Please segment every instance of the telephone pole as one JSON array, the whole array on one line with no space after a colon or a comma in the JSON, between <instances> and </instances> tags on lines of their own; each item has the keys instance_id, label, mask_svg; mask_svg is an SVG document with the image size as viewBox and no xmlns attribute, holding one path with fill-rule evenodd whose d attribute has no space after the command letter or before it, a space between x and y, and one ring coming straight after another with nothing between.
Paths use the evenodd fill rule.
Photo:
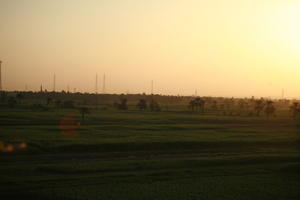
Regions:
<instances>
[{"instance_id":1,"label":"telephone pole","mask_svg":"<svg viewBox=\"0 0 300 200\"><path fill-rule=\"evenodd\" d=\"M154 81L152 79L151 84L151 95L153 95L154 85Z\"/></svg>"},{"instance_id":2,"label":"telephone pole","mask_svg":"<svg viewBox=\"0 0 300 200\"><path fill-rule=\"evenodd\" d=\"M0 91L2 91L2 69L1 66L2 62L0 59Z\"/></svg>"},{"instance_id":3,"label":"telephone pole","mask_svg":"<svg viewBox=\"0 0 300 200\"><path fill-rule=\"evenodd\" d=\"M56 88L56 75L54 73L53 80L53 92L55 92Z\"/></svg>"},{"instance_id":4,"label":"telephone pole","mask_svg":"<svg viewBox=\"0 0 300 200\"><path fill-rule=\"evenodd\" d=\"M107 93L106 92L106 77L104 73L103 80L103 94Z\"/></svg>"},{"instance_id":5,"label":"telephone pole","mask_svg":"<svg viewBox=\"0 0 300 200\"><path fill-rule=\"evenodd\" d=\"M98 94L98 75L96 73L95 86L95 94Z\"/></svg>"}]
</instances>

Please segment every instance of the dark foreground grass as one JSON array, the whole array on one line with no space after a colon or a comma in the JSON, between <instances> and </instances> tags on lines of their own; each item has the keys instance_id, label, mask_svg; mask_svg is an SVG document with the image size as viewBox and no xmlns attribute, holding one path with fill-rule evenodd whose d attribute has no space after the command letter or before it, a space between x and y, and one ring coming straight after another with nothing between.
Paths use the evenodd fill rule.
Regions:
<instances>
[{"instance_id":1,"label":"dark foreground grass","mask_svg":"<svg viewBox=\"0 0 300 200\"><path fill-rule=\"evenodd\" d=\"M240 117L232 117L194 114L181 111L156 113L146 112L93 111L87 118L84 124L66 127L62 127L61 122L67 116L78 122L80 117L75 110L62 110L46 112L35 112L18 109L0 112L0 141L5 145L24 142L28 145L26 149L0 153L0 193L2 198L19 199L23 198L38 199L264 199L299 199L300 195L300 169L299 128L294 121L280 116L275 119Z\"/></svg>"},{"instance_id":2,"label":"dark foreground grass","mask_svg":"<svg viewBox=\"0 0 300 200\"><path fill-rule=\"evenodd\" d=\"M27 197L39 199L221 199L298 199L300 194L298 189L300 185L299 177L299 170L300 164L298 156L275 156L226 157L223 156L215 158L210 157L194 158L182 158L142 160L131 160L127 159L110 161L89 161L81 162L80 160L55 163L36 162L23 163L22 167L5 165L1 167L1 171L6 172L1 181L4 186L0 190L3 196L10 197Z\"/></svg>"}]
</instances>

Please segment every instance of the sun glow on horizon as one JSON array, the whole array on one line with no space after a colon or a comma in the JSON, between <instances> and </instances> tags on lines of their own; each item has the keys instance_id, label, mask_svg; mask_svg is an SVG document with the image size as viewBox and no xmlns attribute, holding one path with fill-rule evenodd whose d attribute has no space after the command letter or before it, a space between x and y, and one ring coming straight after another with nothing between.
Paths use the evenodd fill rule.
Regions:
<instances>
[{"instance_id":1,"label":"sun glow on horizon","mask_svg":"<svg viewBox=\"0 0 300 200\"><path fill-rule=\"evenodd\" d=\"M0 60L3 60L3 84L6 90L24 90L26 84L30 90L39 91L40 85L52 91L52 75L57 74L57 90L64 90L68 87L83 92L94 92L94 78L96 73L107 75L107 91L111 93L123 93L127 91L134 93L150 92L149 81L154 80L156 93L192 95L196 88L201 95L216 96L267 96L278 97L284 87L290 96L299 98L300 80L298 76L300 72L300 0L162 0L129 0L100 1L92 0L47 0L41 1L31 0L23 1L11 0L9 1L0 1Z\"/></svg>"},{"instance_id":2,"label":"sun glow on horizon","mask_svg":"<svg viewBox=\"0 0 300 200\"><path fill-rule=\"evenodd\" d=\"M280 4L276 6L274 16L274 23L276 23L278 27L276 30L277 30L282 39L282 42L286 44L290 48L298 53L300 53L300 2L288 2L284 4Z\"/></svg>"}]
</instances>

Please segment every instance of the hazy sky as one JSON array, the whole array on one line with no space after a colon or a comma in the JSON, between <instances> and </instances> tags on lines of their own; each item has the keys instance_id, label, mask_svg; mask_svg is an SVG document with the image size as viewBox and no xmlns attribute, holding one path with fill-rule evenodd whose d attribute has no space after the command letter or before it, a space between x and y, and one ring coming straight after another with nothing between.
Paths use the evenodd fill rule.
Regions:
<instances>
[{"instance_id":1,"label":"hazy sky","mask_svg":"<svg viewBox=\"0 0 300 200\"><path fill-rule=\"evenodd\" d=\"M154 93L192 95L197 88L199 95L224 96L263 96L280 97L283 87L288 97L300 97L300 0L294 0L0 0L0 58L3 62L2 69L3 87L7 90L24 90L26 83L29 90L38 90L41 83L47 90L52 90L53 73L57 76L57 90L67 89L67 85L80 91L95 92L95 74L99 74L99 92L102 85L102 75L106 74L107 93L135 93L150 92L151 80L154 80Z\"/></svg>"}]
</instances>

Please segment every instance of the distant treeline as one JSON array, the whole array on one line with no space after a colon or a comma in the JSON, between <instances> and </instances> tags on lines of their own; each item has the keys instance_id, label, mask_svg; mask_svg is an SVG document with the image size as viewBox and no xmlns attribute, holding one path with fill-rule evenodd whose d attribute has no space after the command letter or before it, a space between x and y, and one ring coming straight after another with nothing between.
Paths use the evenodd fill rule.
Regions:
<instances>
[{"instance_id":1,"label":"distant treeline","mask_svg":"<svg viewBox=\"0 0 300 200\"><path fill-rule=\"evenodd\" d=\"M68 99L79 103L87 105L106 104L113 104L113 102L118 102L125 97L129 103L138 101L141 99L151 100L151 99L155 98L155 100L163 104L185 104L189 102L194 97L190 96L179 96L161 95L153 94L155 95L139 94L105 94L83 93L79 93L57 92L22 92L24 91L6 92L2 91L0 96L0 101L3 102L8 98L13 97L20 100L25 99L30 100L44 100L48 98L59 100L63 101Z\"/></svg>"},{"instance_id":2,"label":"distant treeline","mask_svg":"<svg viewBox=\"0 0 300 200\"><path fill-rule=\"evenodd\" d=\"M86 93L82 93L76 92L78 93L58 92L35 92L13 91L2 91L0 94L0 101L3 102L8 98L13 97L20 100L24 99L31 100L29 99L36 100L43 100L49 98L58 100L62 100L62 101L67 99L72 100L78 102L82 102L88 105L94 105L98 103L107 103L118 102L121 98L126 98L128 102L136 102L142 99L149 100L154 99L162 104L188 104L191 100L197 98L194 96L165 95L153 94L154 95L146 94L102 94ZM213 97L205 96L201 98L208 102L213 101L237 100L241 100L241 99L245 100L262 99L261 97L255 98L254 97L248 98L239 98ZM299 100L278 99L272 101L280 102L284 104L288 104L291 102L295 102Z\"/></svg>"},{"instance_id":3,"label":"distant treeline","mask_svg":"<svg viewBox=\"0 0 300 200\"><path fill-rule=\"evenodd\" d=\"M179 108L186 111L204 114L214 114L234 116L259 116L263 114L267 116L276 116L277 111L289 110L291 115L294 117L300 116L300 104L298 100L279 99L275 100L266 98L233 98L217 97L181 96L161 95L155 94L151 95L143 94L102 94L80 93L56 92L10 92L2 91L0 94L0 106L10 108L19 107L30 108L34 110L49 110L55 108L79 108L83 112L85 107L93 108L93 107L105 109L112 108L119 110L134 110L166 111L175 110Z\"/></svg>"}]
</instances>

